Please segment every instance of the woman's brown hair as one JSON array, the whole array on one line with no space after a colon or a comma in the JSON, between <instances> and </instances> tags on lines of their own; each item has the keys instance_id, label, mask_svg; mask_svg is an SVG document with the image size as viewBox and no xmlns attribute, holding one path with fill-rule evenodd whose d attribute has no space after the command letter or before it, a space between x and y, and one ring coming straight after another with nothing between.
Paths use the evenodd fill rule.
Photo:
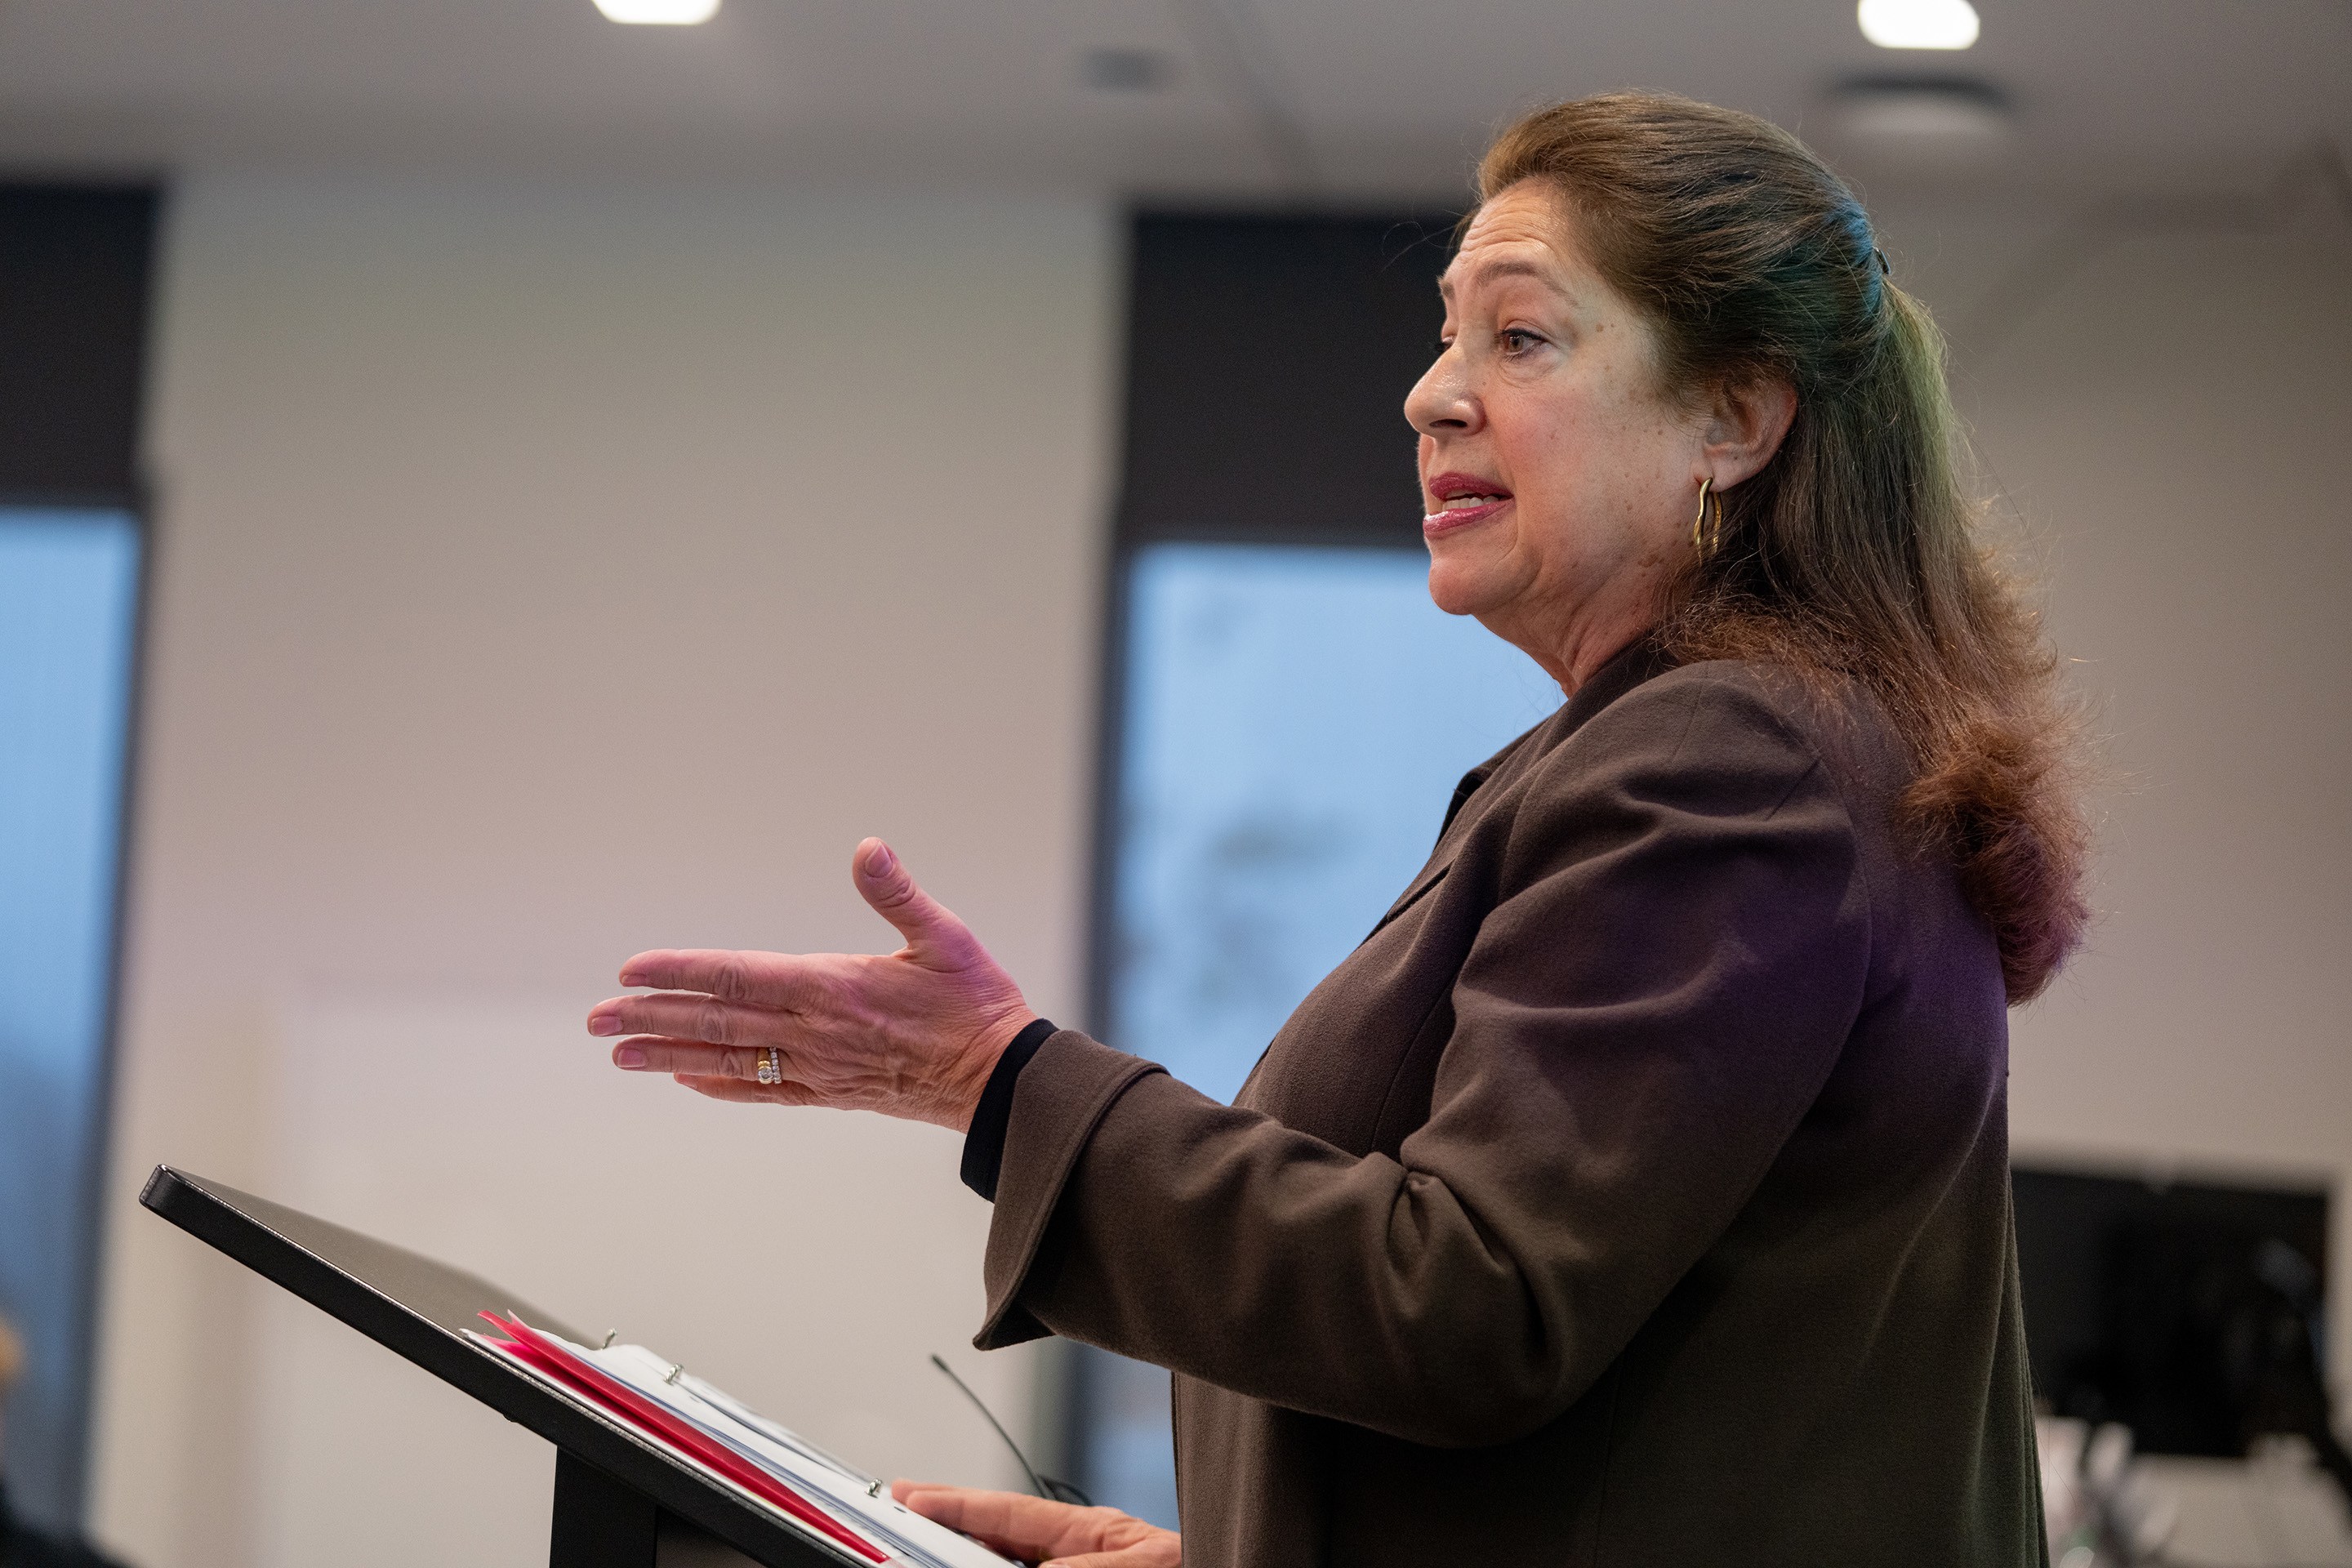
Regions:
<instances>
[{"instance_id":1,"label":"woman's brown hair","mask_svg":"<svg viewBox=\"0 0 2352 1568\"><path fill-rule=\"evenodd\" d=\"M2088 914L2081 890L2088 838L2076 797L2073 718L2036 618L1977 538L1978 511L1959 480L1959 433L1946 385L1943 341L1924 307L1892 283L1867 216L1852 192L1795 138L1760 119L1672 96L1615 93L1559 104L1523 118L1494 142L1478 171L1482 201L1527 179L1544 183L1567 201L1588 259L1652 321L1666 394L1692 401L1720 388L1779 380L1796 389L1795 420L1764 470L1722 495L1721 529L1679 592L1663 635L1681 658L1748 658L1789 667L1819 682L1855 681L1875 696L1910 752L1915 772L1899 810L1923 842L1953 858L1966 892L1997 937L2010 1000L2039 994L2079 941Z\"/></svg>"}]
</instances>

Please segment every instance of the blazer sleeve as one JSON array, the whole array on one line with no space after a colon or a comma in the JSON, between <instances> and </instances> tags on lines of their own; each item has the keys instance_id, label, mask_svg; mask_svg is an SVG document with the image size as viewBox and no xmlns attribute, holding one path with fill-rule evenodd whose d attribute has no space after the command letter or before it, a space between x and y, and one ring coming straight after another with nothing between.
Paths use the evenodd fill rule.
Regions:
<instances>
[{"instance_id":1,"label":"blazer sleeve","mask_svg":"<svg viewBox=\"0 0 2352 1568\"><path fill-rule=\"evenodd\" d=\"M1861 1010L1871 941L1853 824L1817 755L1752 682L1680 671L1620 698L1540 763L1492 862L1493 899L1450 991L1454 1024L1438 1067L1430 1117L1391 1157L1356 1154L1196 1092L1156 1068L1067 1030L1047 1040L1019 1080L985 1262L990 1312L977 1342L985 1348L1055 1331L1270 1403L1437 1446L1510 1441L1554 1419L1589 1388L1679 1279L1727 1228L1822 1087Z\"/></svg>"}]
</instances>

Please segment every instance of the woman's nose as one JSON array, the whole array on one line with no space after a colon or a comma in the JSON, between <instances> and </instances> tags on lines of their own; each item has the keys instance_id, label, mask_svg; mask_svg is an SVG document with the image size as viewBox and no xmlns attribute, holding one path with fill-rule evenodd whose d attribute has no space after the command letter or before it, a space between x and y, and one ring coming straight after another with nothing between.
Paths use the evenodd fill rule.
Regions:
<instances>
[{"instance_id":1,"label":"woman's nose","mask_svg":"<svg viewBox=\"0 0 2352 1568\"><path fill-rule=\"evenodd\" d=\"M1475 430L1483 416L1459 353L1450 347L1442 352L1409 394L1404 405L1405 416L1415 430L1423 436L1434 436L1441 432L1456 435Z\"/></svg>"}]
</instances>

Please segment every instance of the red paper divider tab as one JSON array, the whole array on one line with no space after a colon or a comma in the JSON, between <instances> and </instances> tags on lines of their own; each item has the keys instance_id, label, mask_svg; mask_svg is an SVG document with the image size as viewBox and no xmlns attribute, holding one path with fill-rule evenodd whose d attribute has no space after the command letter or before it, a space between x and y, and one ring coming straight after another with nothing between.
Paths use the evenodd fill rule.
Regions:
<instances>
[{"instance_id":1,"label":"red paper divider tab","mask_svg":"<svg viewBox=\"0 0 2352 1568\"><path fill-rule=\"evenodd\" d=\"M488 1342L512 1357L542 1371L630 1423L679 1449L823 1534L876 1564L888 1562L888 1554L805 1499L756 1464L522 1321L486 1311L478 1314L509 1336L510 1342Z\"/></svg>"}]
</instances>

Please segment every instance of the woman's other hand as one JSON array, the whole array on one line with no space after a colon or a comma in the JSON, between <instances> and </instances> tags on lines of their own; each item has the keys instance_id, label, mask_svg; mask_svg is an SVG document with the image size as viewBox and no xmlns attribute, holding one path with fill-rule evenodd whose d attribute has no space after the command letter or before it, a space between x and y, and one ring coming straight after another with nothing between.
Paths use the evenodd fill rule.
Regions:
<instances>
[{"instance_id":1,"label":"woman's other hand","mask_svg":"<svg viewBox=\"0 0 2352 1568\"><path fill-rule=\"evenodd\" d=\"M1106 1507L1083 1507L1026 1495L897 1480L891 1495L907 1507L943 1525L977 1538L994 1551L1025 1563L1043 1562L1055 1568L1181 1568L1181 1537L1176 1533Z\"/></svg>"},{"instance_id":2,"label":"woman's other hand","mask_svg":"<svg viewBox=\"0 0 2352 1568\"><path fill-rule=\"evenodd\" d=\"M890 955L793 954L699 950L646 952L628 960L618 975L622 984L659 990L601 1002L588 1016L591 1035L626 1036L613 1047L612 1060L624 1069L671 1073L678 1082L718 1099L867 1110L966 1131L992 1070L1007 1045L1034 1018L1017 986L961 921L921 889L886 844L868 837L852 857L857 891L905 938L905 946ZM773 1050L772 1082L761 1082L761 1062Z\"/></svg>"}]
</instances>

